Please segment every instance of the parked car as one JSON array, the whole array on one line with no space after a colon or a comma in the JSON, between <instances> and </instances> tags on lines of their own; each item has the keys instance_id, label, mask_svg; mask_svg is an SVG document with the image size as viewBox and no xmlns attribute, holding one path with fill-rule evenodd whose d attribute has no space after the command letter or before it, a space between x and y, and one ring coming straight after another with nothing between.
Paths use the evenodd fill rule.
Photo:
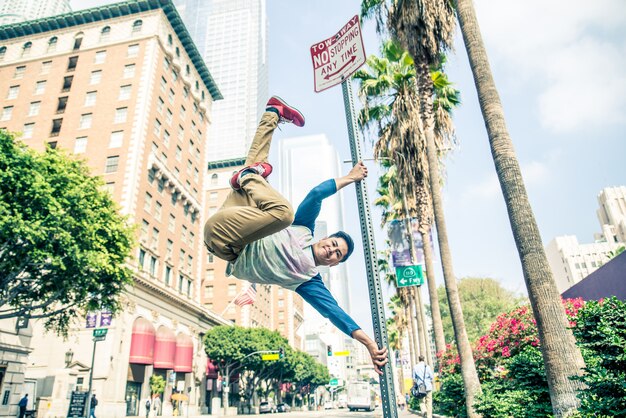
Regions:
<instances>
[{"instance_id":1,"label":"parked car","mask_svg":"<svg viewBox=\"0 0 626 418\"><path fill-rule=\"evenodd\" d=\"M274 404L273 401L264 401L259 404L259 412L260 414L269 413L273 413L277 412L277 408Z\"/></svg>"},{"instance_id":2,"label":"parked car","mask_svg":"<svg viewBox=\"0 0 626 418\"><path fill-rule=\"evenodd\" d=\"M325 410L334 409L334 407L333 402L329 401L326 401L324 404L324 408Z\"/></svg>"},{"instance_id":3,"label":"parked car","mask_svg":"<svg viewBox=\"0 0 626 418\"><path fill-rule=\"evenodd\" d=\"M291 407L288 404L284 403L279 403L277 406L277 411L280 412L289 412L291 411Z\"/></svg>"}]
</instances>

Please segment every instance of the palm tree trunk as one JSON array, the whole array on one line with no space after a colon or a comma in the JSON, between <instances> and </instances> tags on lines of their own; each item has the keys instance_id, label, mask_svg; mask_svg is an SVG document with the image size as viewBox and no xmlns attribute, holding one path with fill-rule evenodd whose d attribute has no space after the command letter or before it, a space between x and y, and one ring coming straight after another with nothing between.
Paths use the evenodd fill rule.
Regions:
<instances>
[{"instance_id":1,"label":"palm tree trunk","mask_svg":"<svg viewBox=\"0 0 626 418\"><path fill-rule=\"evenodd\" d=\"M496 170L505 200L514 237L520 258L531 305L536 319L551 398L552 406L555 417L568 416L577 410L578 404L576 393L581 387L581 383L569 379L581 372L584 362L573 336L569 330L565 313L545 253L539 231L527 196L520 169L506 124L503 110L491 71L473 5L471 0L457 0L457 13L477 90L481 109L486 126Z\"/></svg>"},{"instance_id":2,"label":"palm tree trunk","mask_svg":"<svg viewBox=\"0 0 626 418\"><path fill-rule=\"evenodd\" d=\"M418 296L415 287L411 287L410 292L413 305L415 309L415 316L417 327L418 338L420 347L419 354L421 356L426 356L426 352L425 348L426 344L426 341L424 337L424 329L425 327L422 321L422 318L420 314L420 309Z\"/></svg>"},{"instance_id":3,"label":"palm tree trunk","mask_svg":"<svg viewBox=\"0 0 626 418\"><path fill-rule=\"evenodd\" d=\"M438 155L434 139L434 127L432 93L432 82L428 65L424 63L415 63L421 102L421 112L424 123L424 130L427 142L426 151L428 161L432 200L440 253L443 270L445 286L455 335L455 339L461 362L461 371L463 379L468 417L480 417L473 409L476 396L481 393L481 389L471 348L465 326L456 278L453 271L451 254L448 242L447 231L441 196Z\"/></svg>"},{"instance_id":4,"label":"palm tree trunk","mask_svg":"<svg viewBox=\"0 0 626 418\"><path fill-rule=\"evenodd\" d=\"M425 273L425 278L427 282L429 295L435 342L435 345L437 353L445 352L446 348L440 308L435 279L433 260L432 244L429 227L427 231L422 232L424 251L424 258L426 270Z\"/></svg>"},{"instance_id":5,"label":"palm tree trunk","mask_svg":"<svg viewBox=\"0 0 626 418\"><path fill-rule=\"evenodd\" d=\"M411 367L417 364L417 360L419 353L419 341L417 331L416 319L413 313L413 305L409 296L407 296L407 300L408 322L410 335L411 353L411 360L412 362ZM405 289L406 294L407 293Z\"/></svg>"},{"instance_id":6,"label":"palm tree trunk","mask_svg":"<svg viewBox=\"0 0 626 418\"><path fill-rule=\"evenodd\" d=\"M417 296L417 301L419 308L419 314L421 318L421 323L423 324L424 346L424 353L427 363L432 366L433 364L432 360L431 345L430 343L431 341L426 319L425 310L420 287L416 287L415 292Z\"/></svg>"}]
</instances>

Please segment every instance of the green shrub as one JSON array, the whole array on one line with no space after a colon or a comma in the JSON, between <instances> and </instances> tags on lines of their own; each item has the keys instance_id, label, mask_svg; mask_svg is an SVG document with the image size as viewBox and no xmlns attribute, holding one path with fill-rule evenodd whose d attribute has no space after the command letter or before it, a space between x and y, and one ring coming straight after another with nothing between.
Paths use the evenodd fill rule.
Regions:
<instances>
[{"instance_id":1,"label":"green shrub","mask_svg":"<svg viewBox=\"0 0 626 418\"><path fill-rule=\"evenodd\" d=\"M440 391L433 391L433 412L439 414L451 417L457 417L462 418L467 417L463 381L460 373L443 375L440 380L441 384Z\"/></svg>"}]
</instances>

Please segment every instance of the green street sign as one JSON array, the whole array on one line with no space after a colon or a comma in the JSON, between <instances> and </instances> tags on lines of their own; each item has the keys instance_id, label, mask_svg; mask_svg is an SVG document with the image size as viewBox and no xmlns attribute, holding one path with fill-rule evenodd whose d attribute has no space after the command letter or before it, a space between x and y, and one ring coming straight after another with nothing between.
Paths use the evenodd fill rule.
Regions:
<instances>
[{"instance_id":1,"label":"green street sign","mask_svg":"<svg viewBox=\"0 0 626 418\"><path fill-rule=\"evenodd\" d=\"M423 268L422 265L415 265L411 266L406 266L396 267L396 279L398 287L419 286L423 284L424 282Z\"/></svg>"},{"instance_id":2,"label":"green street sign","mask_svg":"<svg viewBox=\"0 0 626 418\"><path fill-rule=\"evenodd\" d=\"M338 380L340 379L336 378L332 378L331 380L330 378L329 385L332 386L338 386Z\"/></svg>"},{"instance_id":3,"label":"green street sign","mask_svg":"<svg viewBox=\"0 0 626 418\"><path fill-rule=\"evenodd\" d=\"M93 332L93 336L95 341L102 341L106 339L106 337L108 330L107 328L100 328L98 329L94 329Z\"/></svg>"}]
</instances>

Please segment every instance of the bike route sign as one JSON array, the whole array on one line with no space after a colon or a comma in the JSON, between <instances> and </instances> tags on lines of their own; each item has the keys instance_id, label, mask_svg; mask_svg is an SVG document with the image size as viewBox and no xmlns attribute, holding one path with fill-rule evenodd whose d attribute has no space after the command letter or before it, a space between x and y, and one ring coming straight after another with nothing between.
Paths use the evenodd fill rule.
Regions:
<instances>
[{"instance_id":1,"label":"bike route sign","mask_svg":"<svg viewBox=\"0 0 626 418\"><path fill-rule=\"evenodd\" d=\"M310 48L311 56L314 69L314 82L315 92L320 92L341 83L365 63L366 59L365 52L358 15L355 15L350 21L343 26L340 31L333 36L329 38L314 44Z\"/></svg>"}]
</instances>

